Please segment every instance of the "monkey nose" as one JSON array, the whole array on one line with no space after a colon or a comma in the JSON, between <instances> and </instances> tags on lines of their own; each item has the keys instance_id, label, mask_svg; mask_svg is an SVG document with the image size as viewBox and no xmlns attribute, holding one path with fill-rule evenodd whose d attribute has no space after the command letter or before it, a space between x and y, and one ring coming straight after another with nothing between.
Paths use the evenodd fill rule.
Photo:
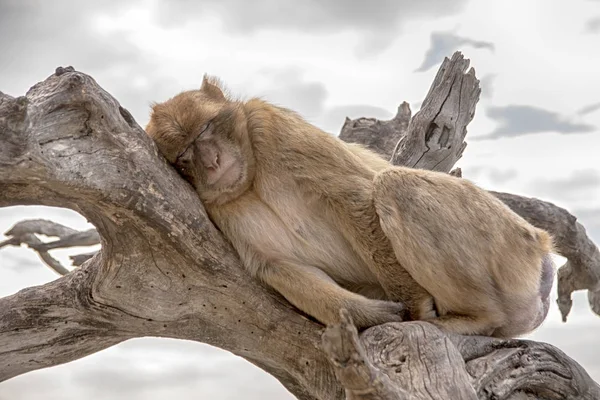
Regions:
<instances>
[{"instance_id":1,"label":"monkey nose","mask_svg":"<svg viewBox=\"0 0 600 400\"><path fill-rule=\"evenodd\" d=\"M216 170L219 166L219 156L218 152L211 148L202 148L200 151L200 157L205 168L212 169Z\"/></svg>"}]
</instances>

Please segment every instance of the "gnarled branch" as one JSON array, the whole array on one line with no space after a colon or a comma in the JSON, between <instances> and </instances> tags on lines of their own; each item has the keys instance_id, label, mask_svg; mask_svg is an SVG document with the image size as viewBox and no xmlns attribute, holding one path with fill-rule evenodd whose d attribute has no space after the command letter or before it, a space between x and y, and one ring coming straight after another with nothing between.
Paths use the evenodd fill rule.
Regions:
<instances>
[{"instance_id":1,"label":"gnarled branch","mask_svg":"<svg viewBox=\"0 0 600 400\"><path fill-rule=\"evenodd\" d=\"M97 229L102 249L77 269L48 284L29 288L0 300L0 380L79 358L133 337L152 336L179 338L204 342L235 353L275 376L299 399L342 399L345 392L354 398L401 398L409 396L426 399L509 399L519 391L552 398L599 398L599 386L575 363L552 346L521 341L503 341L482 337L448 336L426 322L393 323L371 328L358 335L349 321L327 328L322 351L322 326L298 313L288 302L247 275L230 245L210 222L196 194L161 157L153 143L123 107L90 77L71 68L61 68L30 90L26 96L15 98L0 94L0 206L31 204L66 207L82 213ZM464 151L464 135L478 96L478 82L459 53L444 63L420 112L410 121L410 110L403 104L394 122L389 124L394 138L371 140L387 147L380 152L397 160L415 160L414 165L448 171ZM68 238L68 230L53 233L61 239L55 244L33 244L45 251ZM352 129L369 125L366 119L360 124L346 123L344 138L354 138ZM418 148L425 152L417 156L408 154ZM460 99L460 108L451 106Z\"/></svg>"},{"instance_id":2,"label":"gnarled branch","mask_svg":"<svg viewBox=\"0 0 600 400\"><path fill-rule=\"evenodd\" d=\"M123 108L90 77L71 68L58 68L56 73L32 88L25 97L14 98L0 93L0 206L35 204L70 208L81 213L96 227L101 239L101 251L83 266L48 284L26 289L0 300L0 381L33 370L74 360L128 338L150 336L180 338L205 342L241 356L271 373L300 398L325 398L340 388L331 369L317 367L329 365L320 348L320 325L303 317L278 295L249 277L240 264L235 252L209 220L196 193L161 157L152 141ZM65 325L58 330L57 320Z\"/></svg>"},{"instance_id":3,"label":"gnarled branch","mask_svg":"<svg viewBox=\"0 0 600 400\"><path fill-rule=\"evenodd\" d=\"M51 268L60 275L65 275L70 271L48 253L49 250L60 248L64 248L78 246L90 246L100 243L100 236L96 230L92 229L81 232L52 221L40 219L30 220L20 221L4 234L10 238L0 243L0 248L10 245L15 246L26 245L37 252L41 259ZM78 266L95 254L95 252L71 257L74 261L74 265ZM35 234L39 234L51 237L58 237L58 239L50 242L42 242Z\"/></svg>"}]
</instances>

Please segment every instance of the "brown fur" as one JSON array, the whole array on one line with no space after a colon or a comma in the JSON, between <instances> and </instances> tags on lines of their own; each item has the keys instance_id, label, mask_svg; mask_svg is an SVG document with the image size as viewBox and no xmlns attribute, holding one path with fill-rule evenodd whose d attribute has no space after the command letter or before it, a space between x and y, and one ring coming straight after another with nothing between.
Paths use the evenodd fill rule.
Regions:
<instances>
[{"instance_id":1,"label":"brown fur","mask_svg":"<svg viewBox=\"0 0 600 400\"><path fill-rule=\"evenodd\" d=\"M196 189L213 221L231 241L249 272L279 292L298 308L325 324L338 322L340 307L347 308L358 327L406 319L426 319L450 331L467 334L491 334L502 336L525 333L541 323L537 315L544 314L539 295L543 257L551 250L550 239L547 233L533 227L488 193L467 181L441 173L394 167L374 153L358 145L347 144L308 123L295 113L260 100L234 101L224 95L217 80L205 77L199 90L183 92L163 103L154 105L147 131L161 152Z\"/></svg>"}]
</instances>

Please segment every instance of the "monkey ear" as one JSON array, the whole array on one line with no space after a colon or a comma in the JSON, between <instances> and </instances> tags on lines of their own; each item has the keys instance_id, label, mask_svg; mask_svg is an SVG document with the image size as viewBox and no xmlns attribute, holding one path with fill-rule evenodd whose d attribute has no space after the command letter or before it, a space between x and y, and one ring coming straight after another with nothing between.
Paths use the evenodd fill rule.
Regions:
<instances>
[{"instance_id":1,"label":"monkey ear","mask_svg":"<svg viewBox=\"0 0 600 400\"><path fill-rule=\"evenodd\" d=\"M221 101L226 101L226 98L221 87L222 85L218 78L204 74L202 84L200 90L210 97L216 100Z\"/></svg>"}]
</instances>

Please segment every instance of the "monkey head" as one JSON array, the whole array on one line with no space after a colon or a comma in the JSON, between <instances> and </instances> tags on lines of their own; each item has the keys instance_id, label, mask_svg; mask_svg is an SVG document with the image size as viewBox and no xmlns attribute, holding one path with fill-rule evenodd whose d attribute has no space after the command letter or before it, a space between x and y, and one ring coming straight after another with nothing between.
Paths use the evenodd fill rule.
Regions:
<instances>
[{"instance_id":1,"label":"monkey head","mask_svg":"<svg viewBox=\"0 0 600 400\"><path fill-rule=\"evenodd\" d=\"M222 203L232 200L247 190L251 185L254 174L254 158L248 136L247 121L243 103L231 100L224 93L217 79L205 75L200 89L185 91L162 103L153 104L149 122L145 130L155 142L160 152L195 189L203 201L208 203L215 202Z\"/></svg>"}]
</instances>

